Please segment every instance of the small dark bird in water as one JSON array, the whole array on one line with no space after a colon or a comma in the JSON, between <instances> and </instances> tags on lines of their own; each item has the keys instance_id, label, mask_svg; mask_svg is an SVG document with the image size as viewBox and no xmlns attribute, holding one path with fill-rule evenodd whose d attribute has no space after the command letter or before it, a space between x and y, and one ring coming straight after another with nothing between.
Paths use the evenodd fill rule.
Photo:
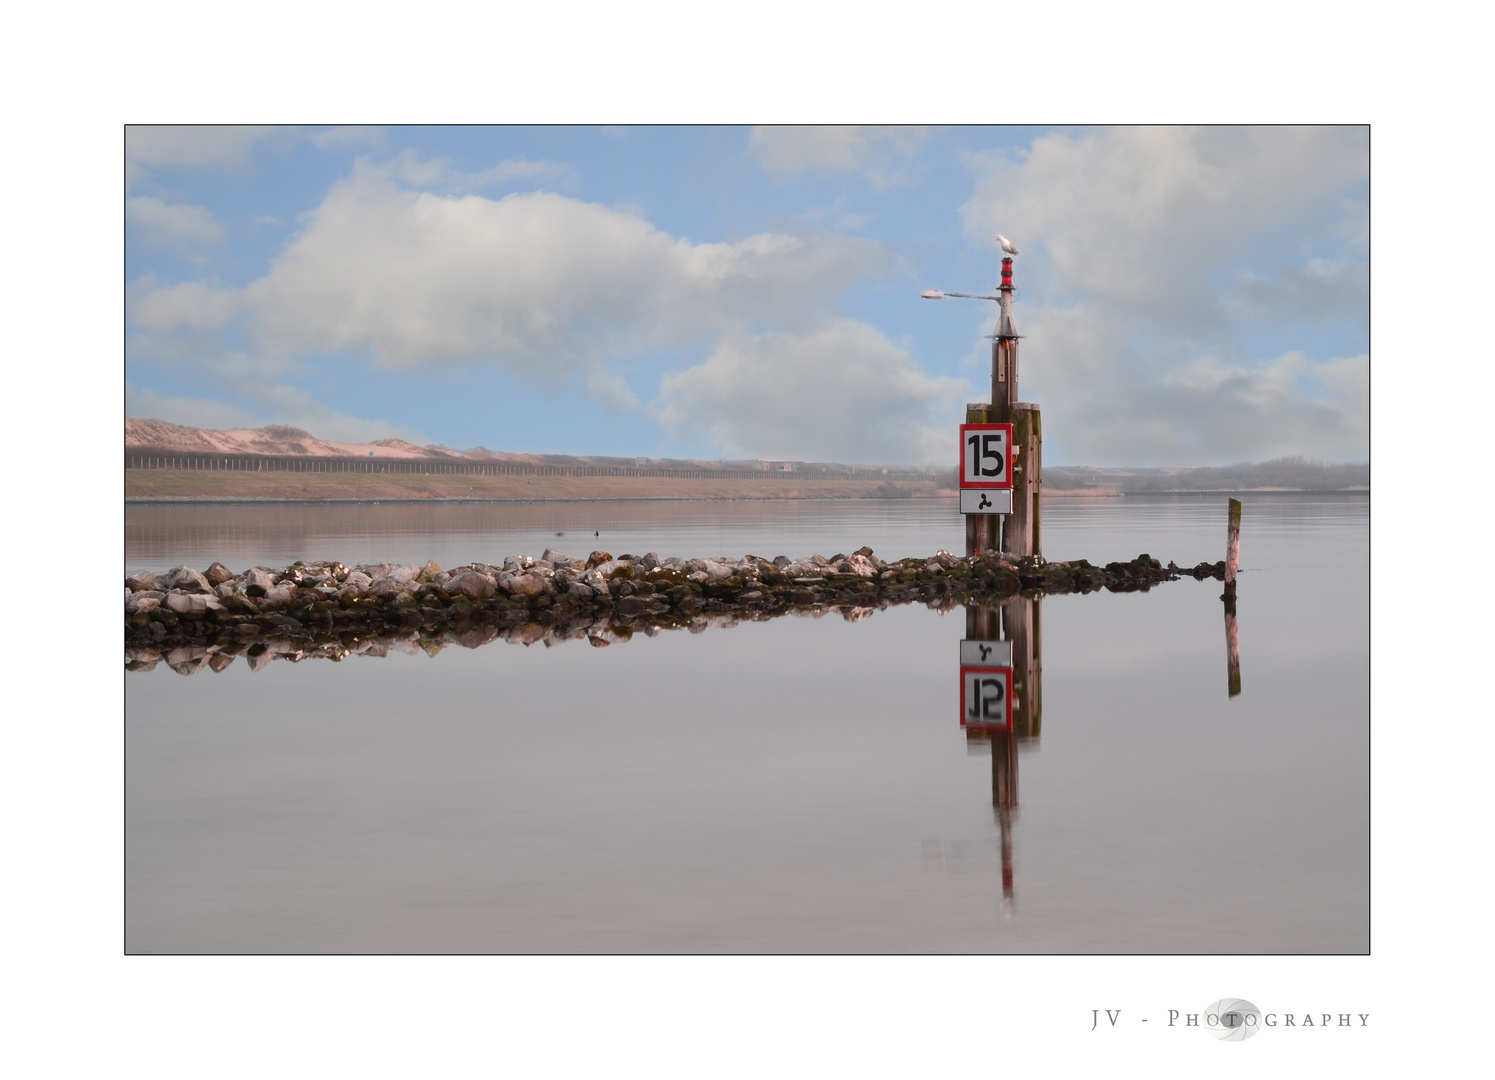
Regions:
<instances>
[{"instance_id":1,"label":"small dark bird in water","mask_svg":"<svg viewBox=\"0 0 1495 1080\"><path fill-rule=\"evenodd\" d=\"M594 536L599 537L600 537L600 531L594 532Z\"/></svg>"},{"instance_id":2,"label":"small dark bird in water","mask_svg":"<svg viewBox=\"0 0 1495 1080\"><path fill-rule=\"evenodd\" d=\"M560 537L564 536L564 531L559 531L554 534L558 537Z\"/></svg>"}]
</instances>

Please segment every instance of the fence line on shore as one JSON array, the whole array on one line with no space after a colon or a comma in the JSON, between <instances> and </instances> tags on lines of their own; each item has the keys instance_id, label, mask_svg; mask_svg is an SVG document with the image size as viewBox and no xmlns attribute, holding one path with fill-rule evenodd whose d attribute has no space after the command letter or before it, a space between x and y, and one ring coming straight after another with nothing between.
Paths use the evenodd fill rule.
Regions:
<instances>
[{"instance_id":1,"label":"fence line on shore","mask_svg":"<svg viewBox=\"0 0 1495 1080\"><path fill-rule=\"evenodd\" d=\"M125 469L213 471L290 472L561 477L625 477L691 479L775 479L796 480L838 478L928 480L932 474L919 470L896 469L856 470L846 468L818 467L790 470L757 468L729 469L698 469L649 466L554 464L449 460L188 453L165 450L142 449L126 451Z\"/></svg>"}]
</instances>

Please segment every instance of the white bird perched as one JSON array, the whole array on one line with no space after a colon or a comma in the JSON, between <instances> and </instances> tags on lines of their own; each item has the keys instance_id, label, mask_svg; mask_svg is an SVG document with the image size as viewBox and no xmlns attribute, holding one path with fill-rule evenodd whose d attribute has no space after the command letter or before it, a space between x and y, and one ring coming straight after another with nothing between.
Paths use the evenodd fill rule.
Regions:
<instances>
[{"instance_id":1,"label":"white bird perched","mask_svg":"<svg viewBox=\"0 0 1495 1080\"><path fill-rule=\"evenodd\" d=\"M1018 250L1009 239L999 233L994 239L998 242L1004 252L1010 255L1016 256L1019 254Z\"/></svg>"}]
</instances>

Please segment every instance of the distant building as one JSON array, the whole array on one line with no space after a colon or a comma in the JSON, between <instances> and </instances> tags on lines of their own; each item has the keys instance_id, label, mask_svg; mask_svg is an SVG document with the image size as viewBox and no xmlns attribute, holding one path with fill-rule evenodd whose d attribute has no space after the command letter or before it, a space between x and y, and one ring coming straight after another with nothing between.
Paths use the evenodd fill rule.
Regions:
<instances>
[{"instance_id":1,"label":"distant building","mask_svg":"<svg viewBox=\"0 0 1495 1080\"><path fill-rule=\"evenodd\" d=\"M786 462L764 462L764 466L767 471L786 472L791 472L796 471L794 463L785 461Z\"/></svg>"}]
</instances>

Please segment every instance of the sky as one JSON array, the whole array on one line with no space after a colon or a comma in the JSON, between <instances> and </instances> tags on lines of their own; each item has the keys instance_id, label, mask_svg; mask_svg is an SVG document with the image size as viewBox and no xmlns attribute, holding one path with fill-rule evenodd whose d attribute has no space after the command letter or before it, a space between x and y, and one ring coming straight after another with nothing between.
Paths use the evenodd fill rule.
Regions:
<instances>
[{"instance_id":1,"label":"sky","mask_svg":"<svg viewBox=\"0 0 1495 1080\"><path fill-rule=\"evenodd\" d=\"M1326 461L1369 460L1369 129L1363 128L529 127L425 128L127 127L125 142L126 415L212 428L289 424L334 441L402 440L515 452L947 465L966 401L988 400L994 303L920 299L922 289L991 292L1000 274L999 231L1017 244L1015 318L1021 341L1021 397L1043 407L1046 464L1202 466L1301 455Z\"/></svg>"}]
</instances>

